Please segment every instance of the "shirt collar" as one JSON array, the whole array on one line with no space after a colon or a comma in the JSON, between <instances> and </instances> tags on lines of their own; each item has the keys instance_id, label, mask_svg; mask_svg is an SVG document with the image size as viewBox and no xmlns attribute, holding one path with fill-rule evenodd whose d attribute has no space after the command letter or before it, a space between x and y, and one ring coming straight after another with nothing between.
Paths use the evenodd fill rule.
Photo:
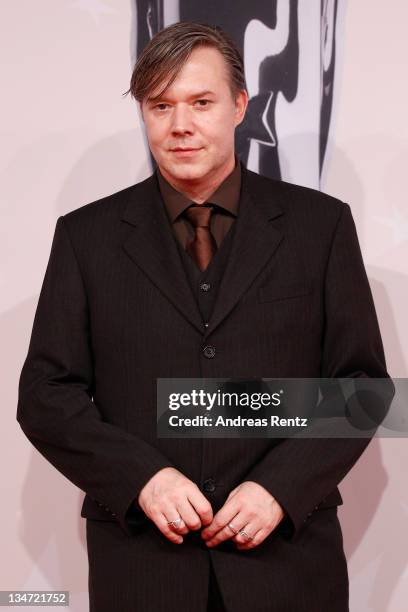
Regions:
<instances>
[{"instance_id":1,"label":"shirt collar","mask_svg":"<svg viewBox=\"0 0 408 612\"><path fill-rule=\"evenodd\" d=\"M241 186L241 164L235 154L235 165L234 169L224 180L212 194L207 198L206 202L210 202L222 208L229 213L237 217L238 212L239 200ZM185 195L174 188L163 176L158 167L156 172L160 190L171 224L194 202Z\"/></svg>"}]
</instances>

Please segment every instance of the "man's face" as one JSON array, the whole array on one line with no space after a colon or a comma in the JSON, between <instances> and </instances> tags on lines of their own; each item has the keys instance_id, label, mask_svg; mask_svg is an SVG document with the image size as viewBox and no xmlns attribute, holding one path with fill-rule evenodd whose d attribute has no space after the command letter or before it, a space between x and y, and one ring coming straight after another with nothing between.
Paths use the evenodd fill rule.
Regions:
<instances>
[{"instance_id":1,"label":"man's face","mask_svg":"<svg viewBox=\"0 0 408 612\"><path fill-rule=\"evenodd\" d=\"M225 170L233 171L234 163L234 129L243 119L247 103L247 94L242 90L234 101L230 89L227 68L224 59L218 50L210 47L195 48L175 80L159 99L151 100L143 100L141 108L151 152L165 178L176 183L199 184L212 180L217 175L222 175Z\"/></svg>"}]
</instances>

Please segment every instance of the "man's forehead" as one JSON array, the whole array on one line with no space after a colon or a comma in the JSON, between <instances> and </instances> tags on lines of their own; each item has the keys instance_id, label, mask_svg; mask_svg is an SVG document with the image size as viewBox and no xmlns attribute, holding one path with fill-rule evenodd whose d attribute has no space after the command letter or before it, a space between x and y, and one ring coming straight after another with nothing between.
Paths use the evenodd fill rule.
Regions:
<instances>
[{"instance_id":1,"label":"man's forehead","mask_svg":"<svg viewBox=\"0 0 408 612\"><path fill-rule=\"evenodd\" d=\"M217 96L225 86L229 87L229 74L227 65L224 58L218 49L208 46L201 46L194 49L177 71L166 75L162 82L157 85L148 95L143 102L146 104L150 104L167 99L168 100L176 98L186 100L206 95L211 96Z\"/></svg>"}]
</instances>

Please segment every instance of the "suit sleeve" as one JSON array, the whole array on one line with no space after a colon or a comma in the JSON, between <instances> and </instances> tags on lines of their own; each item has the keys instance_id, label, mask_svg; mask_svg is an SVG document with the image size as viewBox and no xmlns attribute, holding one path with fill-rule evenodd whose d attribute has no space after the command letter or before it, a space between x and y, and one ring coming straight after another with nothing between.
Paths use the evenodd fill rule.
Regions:
<instances>
[{"instance_id":1,"label":"suit sleeve","mask_svg":"<svg viewBox=\"0 0 408 612\"><path fill-rule=\"evenodd\" d=\"M90 325L86 293L79 267L62 215L57 221L49 259L37 307L27 356L20 374L17 419L23 431L35 448L59 471L114 516L128 535L132 535L131 525L135 523L135 502L142 487L157 471L173 464L149 444L119 427L104 421L92 398L94 381L93 372L93 358L90 341ZM138 506L140 516L146 518Z\"/></svg>"},{"instance_id":2,"label":"suit sleeve","mask_svg":"<svg viewBox=\"0 0 408 612\"><path fill-rule=\"evenodd\" d=\"M382 342L374 305L359 245L355 226L349 205L343 204L334 235L326 268L325 287L325 330L322 351L321 378L369 377L388 378ZM287 438L268 452L247 475L246 480L258 482L272 494L286 511L287 515L284 520L286 533L292 538L351 469L370 442L370 437L360 438Z\"/></svg>"}]
</instances>

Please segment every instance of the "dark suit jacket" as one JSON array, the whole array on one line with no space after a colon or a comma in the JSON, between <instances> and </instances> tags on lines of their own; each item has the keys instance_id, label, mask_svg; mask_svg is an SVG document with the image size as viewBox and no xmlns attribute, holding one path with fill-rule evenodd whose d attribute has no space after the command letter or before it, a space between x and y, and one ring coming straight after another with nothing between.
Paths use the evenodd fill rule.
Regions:
<instances>
[{"instance_id":1,"label":"dark suit jacket","mask_svg":"<svg viewBox=\"0 0 408 612\"><path fill-rule=\"evenodd\" d=\"M156 176L58 218L50 256L38 304L28 354L21 373L17 419L26 435L42 455L86 494L80 516L87 517L91 610L205 610L209 555L213 563L228 610L271 610L297 612L343 612L348 609L347 572L336 506L342 502L337 486L367 446L369 439L160 439L156 437L156 378L161 377L387 377L379 328L349 205L320 192L259 176L243 167L240 211L230 255L209 327L205 328L184 271L158 189ZM287 519L258 548L239 552L230 541L208 552L193 532L180 547L170 543L132 502L150 477L165 466L175 466L203 490L217 512L233 487L248 479L264 485L287 511ZM208 358L202 349L210 343L216 349L214 358Z\"/></svg>"}]
</instances>

